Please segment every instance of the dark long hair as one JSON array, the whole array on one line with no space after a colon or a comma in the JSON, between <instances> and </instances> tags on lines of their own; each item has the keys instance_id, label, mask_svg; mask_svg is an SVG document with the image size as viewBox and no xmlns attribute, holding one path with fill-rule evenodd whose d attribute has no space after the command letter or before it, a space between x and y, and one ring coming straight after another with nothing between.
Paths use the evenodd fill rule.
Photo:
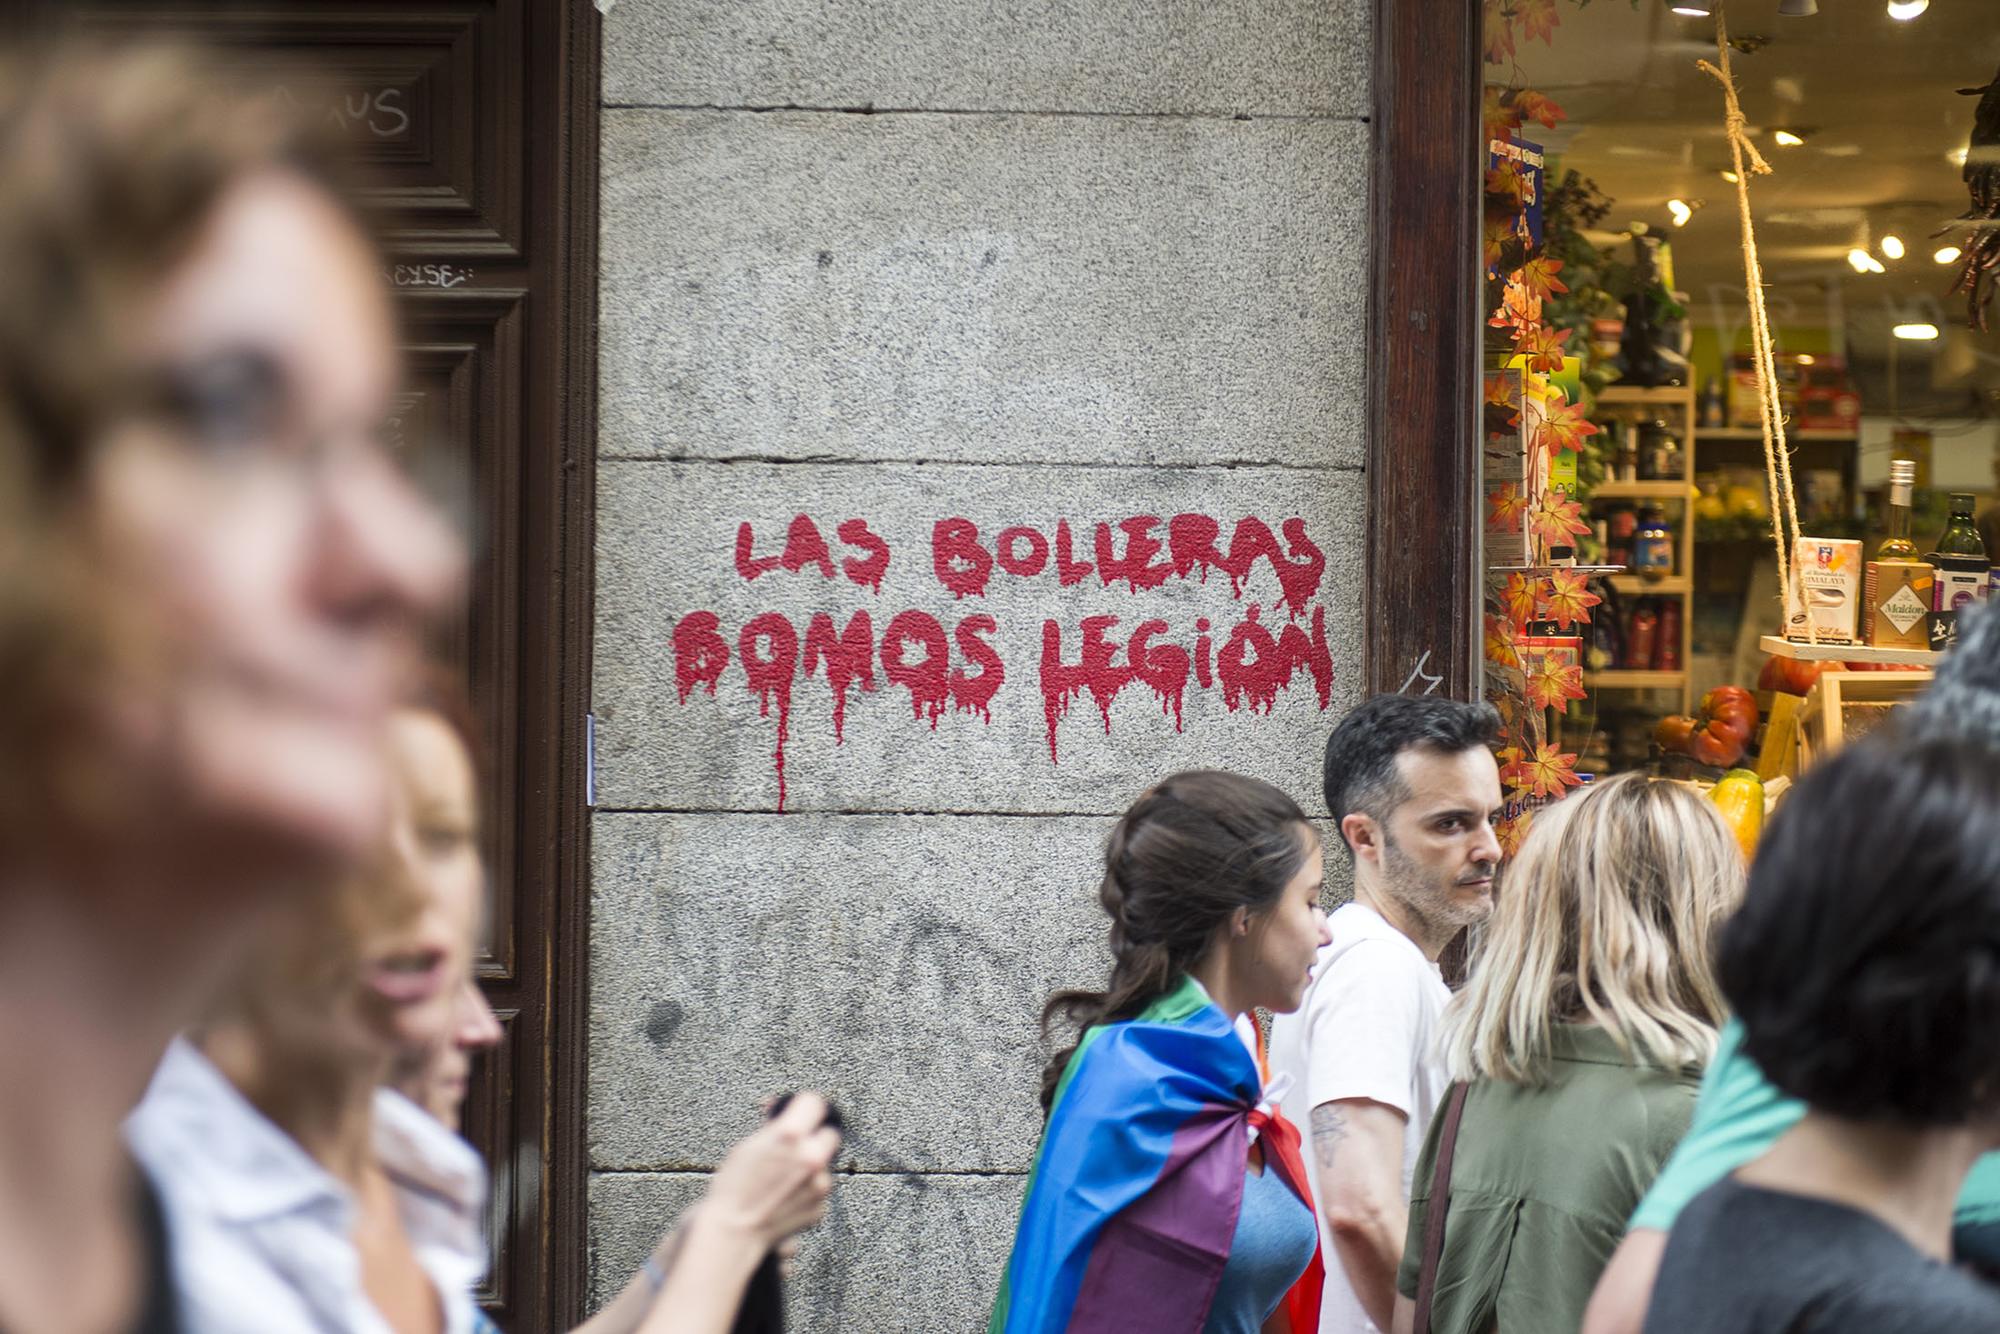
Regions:
<instances>
[{"instance_id":1,"label":"dark long hair","mask_svg":"<svg viewBox=\"0 0 2000 1334\"><path fill-rule=\"evenodd\" d=\"M1310 827L1298 805L1280 789L1260 780L1216 769L1178 772L1144 793L1116 823L1107 841L1100 901L1111 922L1108 939L1114 962L1106 990L1063 990L1050 997L1041 1015L1044 1032L1057 1016L1067 1017L1082 1032L1091 1026L1133 1018L1170 989L1211 948L1217 932L1239 907L1256 914L1270 908L1302 867L1313 845L1299 827ZM1075 1044L1057 1053L1044 1070L1040 1100L1046 1113Z\"/></svg>"}]
</instances>

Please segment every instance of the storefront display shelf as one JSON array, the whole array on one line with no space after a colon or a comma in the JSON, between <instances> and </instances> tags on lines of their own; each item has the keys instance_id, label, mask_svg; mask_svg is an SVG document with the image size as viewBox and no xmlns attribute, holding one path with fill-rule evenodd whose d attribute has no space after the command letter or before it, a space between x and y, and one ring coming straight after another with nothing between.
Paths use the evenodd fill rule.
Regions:
<instances>
[{"instance_id":1,"label":"storefront display shelf","mask_svg":"<svg viewBox=\"0 0 2000 1334\"><path fill-rule=\"evenodd\" d=\"M1622 595L1635 596L1685 596L1692 591L1692 580L1684 576L1653 578L1637 575L1619 575L1611 577L1609 581L1614 590Z\"/></svg>"},{"instance_id":2,"label":"storefront display shelf","mask_svg":"<svg viewBox=\"0 0 2000 1334\"><path fill-rule=\"evenodd\" d=\"M1809 661L1863 662L1873 664L1929 667L1937 662L1939 654L1928 650L1879 648L1860 644L1841 645L1796 643L1780 636L1766 635L1759 640L1761 649L1772 656Z\"/></svg>"},{"instance_id":3,"label":"storefront display shelf","mask_svg":"<svg viewBox=\"0 0 2000 1334\"><path fill-rule=\"evenodd\" d=\"M1787 433L1787 444L1812 443L1858 443L1858 438L1854 432L1842 429L1789 429ZM1761 431L1755 428L1724 428L1706 427L1701 429L1704 440L1713 442L1728 441L1743 441L1761 443L1762 437Z\"/></svg>"},{"instance_id":4,"label":"storefront display shelf","mask_svg":"<svg viewBox=\"0 0 2000 1334\"><path fill-rule=\"evenodd\" d=\"M1620 670L1583 673L1583 681L1586 689L1654 690L1683 690L1687 682L1687 674L1683 671Z\"/></svg>"},{"instance_id":5,"label":"storefront display shelf","mask_svg":"<svg viewBox=\"0 0 2000 1334\"><path fill-rule=\"evenodd\" d=\"M1604 406L1643 405L1649 406L1670 405L1682 405L1692 407L1694 400L1694 389L1686 387L1645 388L1613 385L1596 394L1595 403Z\"/></svg>"},{"instance_id":6,"label":"storefront display shelf","mask_svg":"<svg viewBox=\"0 0 2000 1334\"><path fill-rule=\"evenodd\" d=\"M1605 481L1591 488L1589 493L1592 500L1651 499L1687 501L1696 495L1696 489L1684 480L1660 480L1656 481Z\"/></svg>"}]
</instances>

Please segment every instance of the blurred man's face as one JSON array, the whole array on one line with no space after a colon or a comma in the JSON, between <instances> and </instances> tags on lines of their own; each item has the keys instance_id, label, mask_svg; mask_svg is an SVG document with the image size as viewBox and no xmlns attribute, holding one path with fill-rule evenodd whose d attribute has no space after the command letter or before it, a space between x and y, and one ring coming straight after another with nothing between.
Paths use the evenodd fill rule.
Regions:
<instances>
[{"instance_id":1,"label":"blurred man's face","mask_svg":"<svg viewBox=\"0 0 2000 1334\"><path fill-rule=\"evenodd\" d=\"M272 172L242 181L222 199L202 239L165 285L145 334L144 356L160 380L164 411L120 429L97 454L84 499L143 638L163 650L144 682L111 703L114 730L189 836L225 834L231 847L350 862L377 844L387 809L382 730L414 648L418 619L443 607L462 577L458 542L411 488L378 439L396 381L390 305L364 242L325 194L300 178Z\"/></svg>"},{"instance_id":2,"label":"blurred man's face","mask_svg":"<svg viewBox=\"0 0 2000 1334\"><path fill-rule=\"evenodd\" d=\"M1380 851L1380 886L1432 930L1447 936L1459 928L1484 919L1492 911L1494 878L1501 856L1494 827L1503 802L1496 761L1483 746L1452 754L1423 749L1405 750L1396 764L1409 797L1389 814Z\"/></svg>"}]
</instances>

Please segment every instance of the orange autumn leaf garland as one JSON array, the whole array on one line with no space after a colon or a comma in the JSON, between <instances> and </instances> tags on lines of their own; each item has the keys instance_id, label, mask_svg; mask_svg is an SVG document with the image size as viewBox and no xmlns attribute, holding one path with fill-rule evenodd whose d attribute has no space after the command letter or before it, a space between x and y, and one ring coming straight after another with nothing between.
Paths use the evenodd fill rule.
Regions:
<instances>
[{"instance_id":1,"label":"orange autumn leaf garland","mask_svg":"<svg viewBox=\"0 0 2000 1334\"><path fill-rule=\"evenodd\" d=\"M1556 747L1545 743L1537 746L1534 756L1515 765L1516 777L1514 785L1537 797L1553 797L1562 795L1568 788L1581 786L1582 781L1574 771L1576 754L1560 753Z\"/></svg>"},{"instance_id":2,"label":"orange autumn leaf garland","mask_svg":"<svg viewBox=\"0 0 2000 1334\"><path fill-rule=\"evenodd\" d=\"M1582 670L1580 664L1567 664L1551 655L1536 655L1525 672L1525 689L1530 704L1537 708L1567 712L1569 701L1587 698L1582 682Z\"/></svg>"},{"instance_id":3,"label":"orange autumn leaf garland","mask_svg":"<svg viewBox=\"0 0 2000 1334\"><path fill-rule=\"evenodd\" d=\"M1565 629L1590 622L1590 608L1600 605L1602 598L1587 591L1588 576L1573 570L1556 570L1548 579L1548 591L1541 608L1542 617Z\"/></svg>"},{"instance_id":4,"label":"orange autumn leaf garland","mask_svg":"<svg viewBox=\"0 0 2000 1334\"><path fill-rule=\"evenodd\" d=\"M1600 433L1600 428L1588 420L1580 404L1574 404L1552 397L1547 403L1540 423L1538 445L1545 453L1578 452L1583 440Z\"/></svg>"},{"instance_id":5,"label":"orange autumn leaf garland","mask_svg":"<svg viewBox=\"0 0 2000 1334\"><path fill-rule=\"evenodd\" d=\"M1571 545L1574 538L1590 531L1589 525L1581 519L1580 503L1569 500L1566 492L1552 487L1539 497L1529 515L1530 530L1550 546Z\"/></svg>"}]
</instances>

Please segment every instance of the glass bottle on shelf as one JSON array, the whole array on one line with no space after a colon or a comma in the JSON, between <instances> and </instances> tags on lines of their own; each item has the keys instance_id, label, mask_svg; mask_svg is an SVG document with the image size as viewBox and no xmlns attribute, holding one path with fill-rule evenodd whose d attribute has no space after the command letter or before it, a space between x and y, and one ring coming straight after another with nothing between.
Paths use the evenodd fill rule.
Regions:
<instances>
[{"instance_id":1,"label":"glass bottle on shelf","mask_svg":"<svg viewBox=\"0 0 2000 1334\"><path fill-rule=\"evenodd\" d=\"M1680 479L1682 450L1678 434L1663 420L1656 419L1641 430L1638 449L1637 474L1640 480L1663 481Z\"/></svg>"},{"instance_id":2,"label":"glass bottle on shelf","mask_svg":"<svg viewBox=\"0 0 2000 1334\"><path fill-rule=\"evenodd\" d=\"M1636 604L1627 627L1622 666L1629 670L1650 670L1657 639L1659 616L1653 599L1642 599Z\"/></svg>"},{"instance_id":3,"label":"glass bottle on shelf","mask_svg":"<svg viewBox=\"0 0 2000 1334\"><path fill-rule=\"evenodd\" d=\"M1891 460L1889 490L1886 503L1887 536L1865 568L1863 597L1865 641L1878 647L1923 648L1928 646L1924 614L1934 608L1934 567L1920 559L1909 535L1915 464L1911 459Z\"/></svg>"},{"instance_id":4,"label":"glass bottle on shelf","mask_svg":"<svg viewBox=\"0 0 2000 1334\"><path fill-rule=\"evenodd\" d=\"M1648 578L1664 578L1672 575L1674 568L1674 532L1659 506L1647 506L1641 513L1633 536L1630 566L1633 572Z\"/></svg>"},{"instance_id":5,"label":"glass bottle on shelf","mask_svg":"<svg viewBox=\"0 0 2000 1334\"><path fill-rule=\"evenodd\" d=\"M1934 611L1953 611L1970 602L1984 599L1987 591L1989 563L1984 543L1973 520L1974 497L1967 493L1951 493L1950 498L1950 519L1928 561L1936 567Z\"/></svg>"},{"instance_id":6,"label":"glass bottle on shelf","mask_svg":"<svg viewBox=\"0 0 2000 1334\"><path fill-rule=\"evenodd\" d=\"M1674 673L1681 670L1682 604L1677 598L1660 599L1656 635L1651 662L1652 670Z\"/></svg>"}]
</instances>

